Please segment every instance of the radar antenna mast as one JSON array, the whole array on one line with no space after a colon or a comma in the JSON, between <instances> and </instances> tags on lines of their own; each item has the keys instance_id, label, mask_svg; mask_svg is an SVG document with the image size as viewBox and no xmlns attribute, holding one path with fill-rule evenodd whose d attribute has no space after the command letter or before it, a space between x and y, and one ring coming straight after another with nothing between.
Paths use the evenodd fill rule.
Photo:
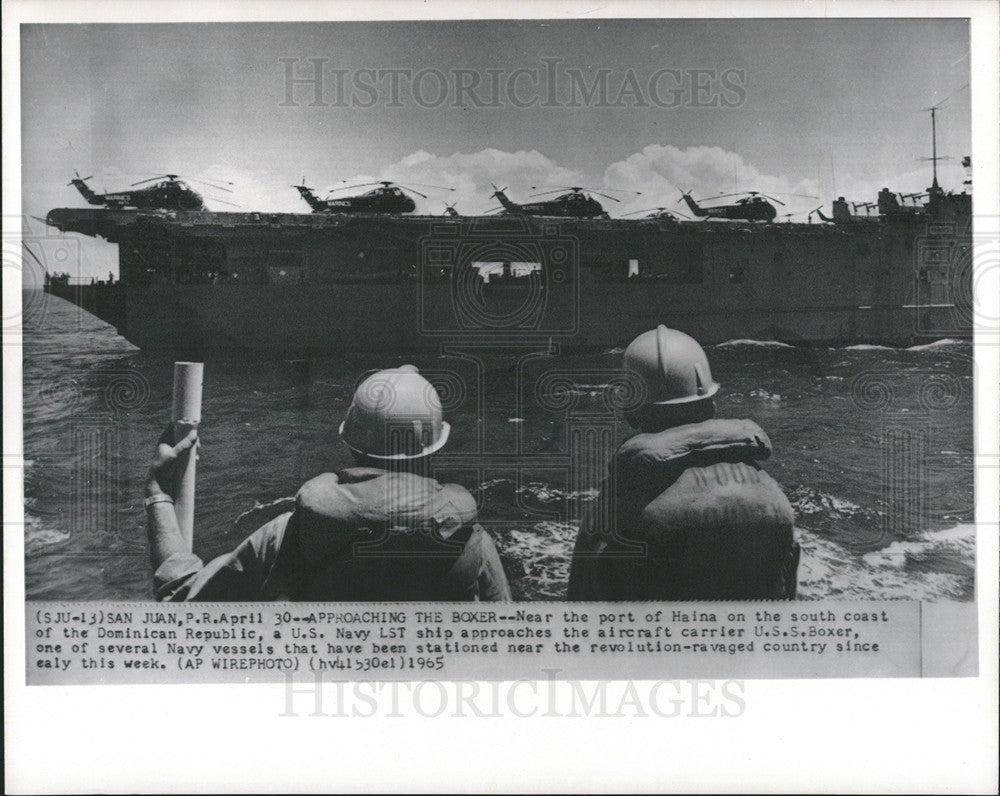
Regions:
<instances>
[{"instance_id":1,"label":"radar antenna mast","mask_svg":"<svg viewBox=\"0 0 1000 796\"><path fill-rule=\"evenodd\" d=\"M931 190L935 194L940 193L939 183L937 177L937 162L940 160L950 159L943 156L939 157L937 154L936 141L936 111L942 107L947 102L949 98L946 99L933 106L923 109L930 112L932 125L932 156L929 158L920 158L923 160L930 160L932 163L932 174L933 176Z\"/></svg>"},{"instance_id":2,"label":"radar antenna mast","mask_svg":"<svg viewBox=\"0 0 1000 796\"><path fill-rule=\"evenodd\" d=\"M932 185L935 190L939 189L936 170L937 159L936 150L936 106L930 109L931 113L932 129L932 170L933 176Z\"/></svg>"}]
</instances>

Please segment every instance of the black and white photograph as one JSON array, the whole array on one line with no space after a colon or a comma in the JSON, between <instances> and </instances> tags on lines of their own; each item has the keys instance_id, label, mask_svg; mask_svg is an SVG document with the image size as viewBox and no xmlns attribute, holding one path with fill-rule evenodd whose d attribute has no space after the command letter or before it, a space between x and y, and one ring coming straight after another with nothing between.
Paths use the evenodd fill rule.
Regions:
<instances>
[{"instance_id":1,"label":"black and white photograph","mask_svg":"<svg viewBox=\"0 0 1000 796\"><path fill-rule=\"evenodd\" d=\"M15 44L16 83L5 70L5 110L15 107L18 144L4 152L5 571L15 568L23 650L16 679L36 692L62 685L285 683L275 715L308 714L300 683L477 680L673 682L677 678L958 678L971 686L996 673L979 652L995 634L995 568L997 476L998 224L995 124L996 57L993 3L916 4L881 15L850 5L825 16L798 3L584 7L562 2L490 17L484 6L375 4L367 11L273 4L271 14L224 3L173 15L170 4L140 4L150 18L27 2L4 19L4 45ZM708 692L722 716L744 712L746 692L726 685ZM658 716L666 699L648 687L637 700Z\"/></svg>"},{"instance_id":2,"label":"black and white photograph","mask_svg":"<svg viewBox=\"0 0 1000 796\"><path fill-rule=\"evenodd\" d=\"M968 21L939 20L773 20L362 22L319 25L43 25L23 27L24 390L26 595L29 599L460 600L875 598L974 600L972 191ZM199 361L198 467L191 556L159 526L149 551L144 525L174 525L168 466L158 482L143 483L172 406L174 361ZM320 541L284 516L297 495L317 504ZM430 545L429 568L378 553L391 546ZM656 563L628 550L636 542L659 546ZM619 552L620 574L597 551ZM145 558L162 558L155 583ZM612 461L620 482L602 483Z\"/></svg>"}]
</instances>

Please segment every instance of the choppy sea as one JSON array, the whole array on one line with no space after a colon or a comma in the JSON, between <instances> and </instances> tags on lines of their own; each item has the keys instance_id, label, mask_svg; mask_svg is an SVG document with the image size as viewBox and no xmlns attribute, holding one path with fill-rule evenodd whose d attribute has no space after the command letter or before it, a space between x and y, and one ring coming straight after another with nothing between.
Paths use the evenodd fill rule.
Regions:
<instances>
[{"instance_id":1,"label":"choppy sea","mask_svg":"<svg viewBox=\"0 0 1000 796\"><path fill-rule=\"evenodd\" d=\"M865 346L805 348L753 341L734 341L707 348L715 379L720 382L719 416L752 418L770 434L775 454L764 466L781 484L796 510L798 539L804 551L799 573L799 598L974 600L973 363L970 343L941 340L905 349ZM601 403L606 377L621 363L621 348L586 354L541 356L521 362L515 353L487 356L478 363L455 357L334 356L303 361L232 359L206 362L194 550L206 560L236 546L266 511L253 509L291 495L308 478L352 463L336 432L362 372L411 361L436 378L453 430L449 451L517 453L547 457L548 466L519 471L511 464L458 468L448 476L469 488L480 502L480 517L495 535L516 599L555 600L564 598L576 526L573 507L595 497L597 484L580 484L557 465L565 457L571 412ZM142 500L143 477L158 436L170 418L172 360L136 349L106 324L62 300L34 291L25 293L23 325L26 586L28 599L152 599ZM532 399L536 385L552 370L577 374L574 407L541 406ZM620 440L631 432L620 420L614 428Z\"/></svg>"}]
</instances>

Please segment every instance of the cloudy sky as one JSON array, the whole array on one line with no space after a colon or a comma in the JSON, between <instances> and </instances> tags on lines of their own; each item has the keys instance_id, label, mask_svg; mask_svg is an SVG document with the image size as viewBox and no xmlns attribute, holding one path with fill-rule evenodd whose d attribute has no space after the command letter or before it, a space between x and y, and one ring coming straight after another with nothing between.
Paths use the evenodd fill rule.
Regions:
<instances>
[{"instance_id":1,"label":"cloudy sky","mask_svg":"<svg viewBox=\"0 0 1000 796\"><path fill-rule=\"evenodd\" d=\"M868 202L883 184L903 192L924 189L929 180L930 128L926 107L944 101L938 120L938 152L953 158L939 166L943 187L961 189L961 159L970 150L968 24L963 20L633 20L143 25L35 25L22 28L22 151L24 212L41 215L53 207L85 204L67 182L74 170L93 175L96 189L117 190L156 171L233 181L235 194L205 192L212 209L232 209L214 199L234 200L246 209L306 211L292 185L302 178L319 189L382 178L450 186L455 192L425 190L417 210L438 213L451 201L465 214L488 210L492 183L508 187L511 198L523 200L530 191L569 185L643 192L618 194L619 204L602 200L613 216L658 205L676 208L681 189L705 197L737 190L760 190L784 197L789 210L809 210L820 202L787 194L818 195L826 205L838 194ZM289 84L288 77L304 81L318 70L323 83Z\"/></svg>"}]
</instances>

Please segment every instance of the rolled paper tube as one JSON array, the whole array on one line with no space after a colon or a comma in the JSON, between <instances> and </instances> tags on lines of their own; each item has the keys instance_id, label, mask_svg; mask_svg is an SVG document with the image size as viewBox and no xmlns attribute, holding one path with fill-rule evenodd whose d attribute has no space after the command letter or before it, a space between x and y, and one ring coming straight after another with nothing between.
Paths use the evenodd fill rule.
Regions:
<instances>
[{"instance_id":1,"label":"rolled paper tube","mask_svg":"<svg viewBox=\"0 0 1000 796\"><path fill-rule=\"evenodd\" d=\"M175 444L200 423L203 374L203 363L191 362L175 362L174 375L172 417ZM178 461L175 497L175 509L181 534L189 551L193 549L193 539L196 469L196 457L193 449L184 453Z\"/></svg>"}]
</instances>

